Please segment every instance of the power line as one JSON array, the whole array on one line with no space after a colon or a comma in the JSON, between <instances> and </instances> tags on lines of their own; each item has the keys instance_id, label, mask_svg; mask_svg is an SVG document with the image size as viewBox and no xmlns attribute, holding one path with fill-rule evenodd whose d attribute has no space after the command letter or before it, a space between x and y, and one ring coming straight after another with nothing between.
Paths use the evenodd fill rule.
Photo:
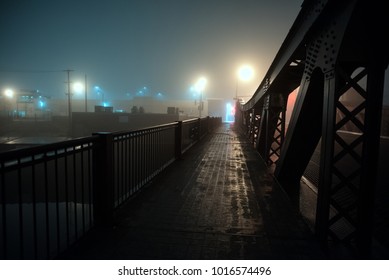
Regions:
<instances>
[{"instance_id":1,"label":"power line","mask_svg":"<svg viewBox=\"0 0 389 280\"><path fill-rule=\"evenodd\" d=\"M17 70L18 69L10 70L0 69L0 73L30 73L34 74L47 73L59 73L64 71L62 70L19 70L21 69Z\"/></svg>"}]
</instances>

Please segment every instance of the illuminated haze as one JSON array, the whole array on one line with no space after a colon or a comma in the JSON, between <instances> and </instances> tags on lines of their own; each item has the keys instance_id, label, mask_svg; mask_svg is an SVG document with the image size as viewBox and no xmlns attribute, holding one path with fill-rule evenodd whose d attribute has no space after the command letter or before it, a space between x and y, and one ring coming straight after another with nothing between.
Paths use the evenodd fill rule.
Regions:
<instances>
[{"instance_id":1,"label":"illuminated haze","mask_svg":"<svg viewBox=\"0 0 389 280\"><path fill-rule=\"evenodd\" d=\"M46 95L58 98L65 98L66 86L66 73L62 70L69 69L75 70L71 74L72 80L82 80L87 74L89 86L99 85L108 94L107 98L122 99L126 94L135 92L146 86L150 92L160 92L172 99L187 99L189 89L201 75L207 78L206 96L210 98L232 98L235 94L237 69L243 64L250 64L255 70L253 81L239 83L239 95L252 94L259 85L285 37L300 10L302 0L166 0L162 1L135 0L84 0L80 1L26 0L2 0L0 6L0 85L1 89L8 87L38 89Z\"/></svg>"}]
</instances>

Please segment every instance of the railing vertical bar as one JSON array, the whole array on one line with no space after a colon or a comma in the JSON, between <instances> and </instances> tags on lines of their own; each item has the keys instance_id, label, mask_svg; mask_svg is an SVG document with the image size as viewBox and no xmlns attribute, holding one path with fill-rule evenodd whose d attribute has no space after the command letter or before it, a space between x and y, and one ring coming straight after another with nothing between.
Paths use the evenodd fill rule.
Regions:
<instances>
[{"instance_id":1,"label":"railing vertical bar","mask_svg":"<svg viewBox=\"0 0 389 280\"><path fill-rule=\"evenodd\" d=\"M158 132L158 129L156 129L154 133L150 136L151 140L150 140L152 144L150 156L151 160L150 167L150 173L151 179L154 175L155 177L155 157L154 159L155 153L156 144L155 140L155 136Z\"/></svg>"},{"instance_id":2,"label":"railing vertical bar","mask_svg":"<svg viewBox=\"0 0 389 280\"><path fill-rule=\"evenodd\" d=\"M134 133L132 139L132 155L131 153L132 165L131 169L132 171L132 185L133 193L137 192L136 191L136 156L137 156L136 149L136 133Z\"/></svg>"},{"instance_id":3,"label":"railing vertical bar","mask_svg":"<svg viewBox=\"0 0 389 280\"><path fill-rule=\"evenodd\" d=\"M6 196L5 176L5 175L3 171L4 169L4 164L5 163L1 162L1 174L0 172L1 180L1 189L0 191L1 195L2 215L2 231L3 237L2 244L3 250L0 251L1 252L2 252L3 259L7 259L7 243L8 245L7 238L7 230L6 225L7 221Z\"/></svg>"},{"instance_id":4,"label":"railing vertical bar","mask_svg":"<svg viewBox=\"0 0 389 280\"><path fill-rule=\"evenodd\" d=\"M143 181L143 163L144 165L143 158L142 148L143 144L143 132L141 132L138 145L139 144L138 148L139 152L138 151L139 157L139 185L138 189L140 189L142 187Z\"/></svg>"},{"instance_id":5,"label":"railing vertical bar","mask_svg":"<svg viewBox=\"0 0 389 280\"><path fill-rule=\"evenodd\" d=\"M61 236L60 229L60 218L59 205L60 201L59 194L59 181L58 162L58 150L56 149L54 153L55 155L54 167L55 169L55 193L56 191L55 198L56 202L55 200L56 206L55 204L56 210L56 219L57 247L57 252L60 252L61 248L60 247L60 240Z\"/></svg>"},{"instance_id":6,"label":"railing vertical bar","mask_svg":"<svg viewBox=\"0 0 389 280\"><path fill-rule=\"evenodd\" d=\"M78 198L77 193L77 175L76 160L77 152L76 154L76 149L73 145L73 152L72 156L73 162L73 189L74 195L73 193L74 205L74 224L75 240L79 239L78 238L78 219L77 202Z\"/></svg>"},{"instance_id":7,"label":"railing vertical bar","mask_svg":"<svg viewBox=\"0 0 389 280\"><path fill-rule=\"evenodd\" d=\"M68 162L68 157L67 148L65 148L64 155L65 166L64 170L65 182L65 209L66 229L66 243L68 247L70 243L70 233L69 222L70 224L69 217L69 185Z\"/></svg>"},{"instance_id":8,"label":"railing vertical bar","mask_svg":"<svg viewBox=\"0 0 389 280\"><path fill-rule=\"evenodd\" d=\"M118 179L120 180L121 198L121 202L124 202L126 197L126 195L124 185L124 154L123 156L124 146L125 136L123 136L120 143L120 165L119 163L120 169L120 174Z\"/></svg>"},{"instance_id":9,"label":"railing vertical bar","mask_svg":"<svg viewBox=\"0 0 389 280\"><path fill-rule=\"evenodd\" d=\"M129 196L131 196L131 160L130 156L131 146L131 135L129 132L126 143L127 147L125 154L126 158L127 165L126 166L126 175L127 173L126 180L126 185L127 191Z\"/></svg>"},{"instance_id":10,"label":"railing vertical bar","mask_svg":"<svg viewBox=\"0 0 389 280\"><path fill-rule=\"evenodd\" d=\"M147 135L147 143L145 148L147 151L147 160L146 164L147 168L147 181L149 181L151 177L151 169L150 167L152 163L151 155L152 147L153 149L153 144L151 142L151 137L153 130L151 130Z\"/></svg>"},{"instance_id":11,"label":"railing vertical bar","mask_svg":"<svg viewBox=\"0 0 389 280\"><path fill-rule=\"evenodd\" d=\"M19 226L19 233L20 247L19 246L20 253L19 251L21 259L24 259L24 254L23 241L24 243L23 236L23 208L22 193L21 174L21 169L19 168L18 167L17 174L18 180L17 178L18 184L18 202ZM20 158L18 158L18 164L20 167Z\"/></svg>"},{"instance_id":12,"label":"railing vertical bar","mask_svg":"<svg viewBox=\"0 0 389 280\"><path fill-rule=\"evenodd\" d=\"M114 171L116 174L114 175L114 179L115 183L114 184L116 191L117 196L115 200L116 201L116 205L115 206L119 205L122 201L122 199L120 179L121 172L120 167L120 150L121 138L120 136L117 142L114 142L114 159L115 161L114 166L116 167Z\"/></svg>"},{"instance_id":13,"label":"railing vertical bar","mask_svg":"<svg viewBox=\"0 0 389 280\"><path fill-rule=\"evenodd\" d=\"M127 148L125 156L126 156L127 162L127 182L126 186L127 186L128 193L131 197L132 192L131 175L131 156L130 158L131 150L131 134L129 133L127 140Z\"/></svg>"},{"instance_id":14,"label":"railing vertical bar","mask_svg":"<svg viewBox=\"0 0 389 280\"><path fill-rule=\"evenodd\" d=\"M81 161L81 202L82 220L82 234L85 234L86 229L85 222L85 176L84 153L85 153L84 149L84 145L82 145L82 150L80 155Z\"/></svg>"},{"instance_id":15,"label":"railing vertical bar","mask_svg":"<svg viewBox=\"0 0 389 280\"><path fill-rule=\"evenodd\" d=\"M92 226L93 218L93 205L92 200L93 200L92 196L92 192L93 184L95 184L95 182L93 180L93 176L92 172L93 164L92 164L94 159L93 156L93 150L92 149L96 149L95 141L93 144L89 143L88 146L88 195L89 215L89 220L90 226Z\"/></svg>"},{"instance_id":16,"label":"railing vertical bar","mask_svg":"<svg viewBox=\"0 0 389 280\"><path fill-rule=\"evenodd\" d=\"M165 137L165 131L161 131L160 136L160 140L162 148L160 155L160 170L162 171L164 167L165 162L166 150L167 147L165 146L167 145Z\"/></svg>"},{"instance_id":17,"label":"railing vertical bar","mask_svg":"<svg viewBox=\"0 0 389 280\"><path fill-rule=\"evenodd\" d=\"M167 145L168 143L166 141L166 131L162 131L161 134L161 143L163 143L163 147L164 147L162 151L161 152L161 166L163 169L163 167L165 163L166 153L167 149Z\"/></svg>"},{"instance_id":18,"label":"railing vertical bar","mask_svg":"<svg viewBox=\"0 0 389 280\"><path fill-rule=\"evenodd\" d=\"M166 131L166 134L168 146L166 150L166 156L165 165L170 159L170 152L172 143L171 139L172 140L170 135L170 131Z\"/></svg>"},{"instance_id":19,"label":"railing vertical bar","mask_svg":"<svg viewBox=\"0 0 389 280\"><path fill-rule=\"evenodd\" d=\"M156 152L158 143L156 141L156 137L159 132L157 129L155 133L153 133L152 138L153 147L152 152L152 176L155 176L156 174Z\"/></svg>"},{"instance_id":20,"label":"railing vertical bar","mask_svg":"<svg viewBox=\"0 0 389 280\"><path fill-rule=\"evenodd\" d=\"M147 142L148 131L144 131L143 133L141 149L142 160L141 158L142 164L142 181L141 188L143 187L147 179L147 145L146 140Z\"/></svg>"},{"instance_id":21,"label":"railing vertical bar","mask_svg":"<svg viewBox=\"0 0 389 280\"><path fill-rule=\"evenodd\" d=\"M125 152L124 150L123 155L125 158L125 168L124 166L125 174L125 180L124 182L127 195L128 198L130 194L129 189L129 164L128 151L129 139L129 135L127 135L125 142Z\"/></svg>"},{"instance_id":22,"label":"railing vertical bar","mask_svg":"<svg viewBox=\"0 0 389 280\"><path fill-rule=\"evenodd\" d=\"M124 135L121 144L121 183L123 202L127 197L127 193L125 187L125 172L126 174L125 165L125 154L124 152L125 148L125 144L126 138Z\"/></svg>"},{"instance_id":23,"label":"railing vertical bar","mask_svg":"<svg viewBox=\"0 0 389 280\"><path fill-rule=\"evenodd\" d=\"M150 148L148 143L150 132L150 130L147 130L145 133L143 141L143 158L144 164L143 162L144 168L144 174L143 176L144 180L142 186L142 187L145 185L149 178L149 148Z\"/></svg>"},{"instance_id":24,"label":"railing vertical bar","mask_svg":"<svg viewBox=\"0 0 389 280\"><path fill-rule=\"evenodd\" d=\"M149 151L148 160L148 181L150 181L152 177L153 169L153 151L154 147L153 136L155 132L156 134L157 129L153 129L149 135L148 144L148 153Z\"/></svg>"},{"instance_id":25,"label":"railing vertical bar","mask_svg":"<svg viewBox=\"0 0 389 280\"><path fill-rule=\"evenodd\" d=\"M47 258L50 258L50 234L49 211L49 195L48 180L47 161L44 161L44 178L45 198L45 205L46 219L45 224L46 222L46 243L47 241L46 250L46 254Z\"/></svg>"},{"instance_id":26,"label":"railing vertical bar","mask_svg":"<svg viewBox=\"0 0 389 280\"><path fill-rule=\"evenodd\" d=\"M150 148L148 140L149 141L150 130L148 130L145 135L144 144L144 149L143 147L144 153L144 167L145 171L144 178L145 178L144 185L149 179L149 175L148 171L149 163L149 150Z\"/></svg>"},{"instance_id":27,"label":"railing vertical bar","mask_svg":"<svg viewBox=\"0 0 389 280\"><path fill-rule=\"evenodd\" d=\"M38 253L38 242L37 223L37 213L36 206L37 202L36 195L35 173L35 165L34 160L35 162L35 158L33 155L32 158L33 163L31 167L32 175L31 173L32 179L32 195L33 201L32 205L33 209L33 231L34 249L34 253L35 259L37 259ZM18 171L20 172L21 169L19 167ZM17 163L20 164L20 161Z\"/></svg>"},{"instance_id":28,"label":"railing vertical bar","mask_svg":"<svg viewBox=\"0 0 389 280\"><path fill-rule=\"evenodd\" d=\"M133 152L133 133L130 133L129 144L129 151L128 155L129 161L129 179L130 193L132 196L133 192L133 157L134 153Z\"/></svg>"},{"instance_id":29,"label":"railing vertical bar","mask_svg":"<svg viewBox=\"0 0 389 280\"><path fill-rule=\"evenodd\" d=\"M118 199L122 204L123 200L123 196L121 180L122 173L121 158L122 157L121 153L122 143L122 138L124 137L120 137L119 141L116 146L117 146L117 151L115 155L117 163L116 162L117 172L117 176L114 177L116 177L117 187Z\"/></svg>"},{"instance_id":30,"label":"railing vertical bar","mask_svg":"<svg viewBox=\"0 0 389 280\"><path fill-rule=\"evenodd\" d=\"M111 144L113 145L112 150L113 156L113 160L112 164L114 165L113 168L113 173L114 171L113 178L113 184L111 187L113 188L114 202L115 208L120 202L120 197L118 191L119 193L118 182L118 163L117 165L118 157L118 153L117 151L119 143L118 139L114 139L113 143ZM117 137L120 138L120 137L121 136Z\"/></svg>"},{"instance_id":31,"label":"railing vertical bar","mask_svg":"<svg viewBox=\"0 0 389 280\"><path fill-rule=\"evenodd\" d=\"M121 152L122 150L122 146L123 136L122 136L117 144L117 152L115 155L117 162L117 179L116 177L117 184L117 188L118 196L120 203L121 204L124 200L123 194L124 195L122 187L122 167L121 162L122 156Z\"/></svg>"},{"instance_id":32,"label":"railing vertical bar","mask_svg":"<svg viewBox=\"0 0 389 280\"><path fill-rule=\"evenodd\" d=\"M158 151L158 163L159 167L158 168L160 173L162 171L163 167L163 144L164 146L163 138L163 134L162 136L163 131L160 131L158 134L158 142L160 147Z\"/></svg>"},{"instance_id":33,"label":"railing vertical bar","mask_svg":"<svg viewBox=\"0 0 389 280\"><path fill-rule=\"evenodd\" d=\"M164 131L161 131L159 134L159 142L161 146L161 147L159 155L159 167L160 171L162 171L164 167L163 168L164 162L164 158L165 148L166 143L164 137Z\"/></svg>"},{"instance_id":34,"label":"railing vertical bar","mask_svg":"<svg viewBox=\"0 0 389 280\"><path fill-rule=\"evenodd\" d=\"M139 164L140 160L139 151L139 143L140 139L139 132L137 132L135 142L135 151L136 155L135 166L135 172L134 176L136 179L136 186L135 191L138 191L139 185L140 169Z\"/></svg>"},{"instance_id":35,"label":"railing vertical bar","mask_svg":"<svg viewBox=\"0 0 389 280\"><path fill-rule=\"evenodd\" d=\"M144 184L146 184L148 182L149 178L148 170L149 162L149 145L148 141L150 133L148 130L145 136L144 143L144 166L145 170L144 177L145 179Z\"/></svg>"},{"instance_id":36,"label":"railing vertical bar","mask_svg":"<svg viewBox=\"0 0 389 280\"><path fill-rule=\"evenodd\" d=\"M118 179L119 173L118 158L119 153L118 151L119 141L114 141L113 144L113 153L114 175L113 180L114 180L112 188L113 186L114 190L114 199L115 207L119 202L120 204L119 184L119 180Z\"/></svg>"},{"instance_id":37,"label":"railing vertical bar","mask_svg":"<svg viewBox=\"0 0 389 280\"><path fill-rule=\"evenodd\" d=\"M160 130L158 130L153 136L153 147L154 145L153 154L153 173L155 176L158 172L158 168L157 163L158 163L157 159L158 147L159 144L157 140L158 135Z\"/></svg>"},{"instance_id":38,"label":"railing vertical bar","mask_svg":"<svg viewBox=\"0 0 389 280\"><path fill-rule=\"evenodd\" d=\"M134 190L135 183L134 174L134 154L135 156L134 147L134 138L135 134L133 133L131 133L130 141L129 145L130 144L129 156L130 162L130 178L131 194L134 194L135 191Z\"/></svg>"},{"instance_id":39,"label":"railing vertical bar","mask_svg":"<svg viewBox=\"0 0 389 280\"><path fill-rule=\"evenodd\" d=\"M141 174L140 187L141 189L144 184L144 180L145 176L144 172L145 168L145 158L144 160L145 155L144 151L145 143L144 144L145 137L145 133L143 130L142 133L140 140L140 158Z\"/></svg>"},{"instance_id":40,"label":"railing vertical bar","mask_svg":"<svg viewBox=\"0 0 389 280\"><path fill-rule=\"evenodd\" d=\"M148 132L146 130L143 135L142 144L142 151L143 149L142 157L143 169L142 176L143 180L142 181L142 188L145 184L147 179L147 148L146 144Z\"/></svg>"},{"instance_id":41,"label":"railing vertical bar","mask_svg":"<svg viewBox=\"0 0 389 280\"><path fill-rule=\"evenodd\" d=\"M158 142L157 143L156 138L159 132L159 130L156 130L156 132L152 134L152 141L153 145L152 160L153 164L152 165L152 171L153 177L156 173L156 154Z\"/></svg>"}]
</instances>

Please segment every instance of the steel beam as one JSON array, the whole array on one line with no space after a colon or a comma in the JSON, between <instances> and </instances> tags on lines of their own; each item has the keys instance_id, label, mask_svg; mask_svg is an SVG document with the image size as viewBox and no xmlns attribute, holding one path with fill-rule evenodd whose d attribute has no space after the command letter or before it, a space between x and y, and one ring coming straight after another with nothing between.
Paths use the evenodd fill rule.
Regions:
<instances>
[{"instance_id":1,"label":"steel beam","mask_svg":"<svg viewBox=\"0 0 389 280\"><path fill-rule=\"evenodd\" d=\"M321 1L304 1L302 9L261 84L252 98L239 109L247 113L247 128L250 139L264 159L271 164L276 161L275 176L289 194L298 194L300 179L318 146L320 151L319 174L317 179L318 195L315 231L324 244L331 242L340 242L361 256L369 256L371 246L376 177L378 158L384 73L389 61L389 46L385 36L389 33L388 14L382 1L375 0ZM285 97L299 84L300 88L285 139L279 138L283 133L283 109L272 105L272 101L280 94ZM346 134L345 130L354 132Z\"/></svg>"}]
</instances>

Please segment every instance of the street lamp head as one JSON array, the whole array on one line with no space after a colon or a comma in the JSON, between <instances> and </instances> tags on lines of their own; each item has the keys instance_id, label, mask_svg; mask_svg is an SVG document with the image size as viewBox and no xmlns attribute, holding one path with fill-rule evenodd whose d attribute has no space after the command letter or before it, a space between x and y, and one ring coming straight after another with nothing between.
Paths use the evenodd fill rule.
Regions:
<instances>
[{"instance_id":1,"label":"street lamp head","mask_svg":"<svg viewBox=\"0 0 389 280\"><path fill-rule=\"evenodd\" d=\"M76 82L75 84L74 82L73 89L75 93L80 93L84 91L84 85L82 83L78 82Z\"/></svg>"},{"instance_id":2,"label":"street lamp head","mask_svg":"<svg viewBox=\"0 0 389 280\"><path fill-rule=\"evenodd\" d=\"M13 98L14 94L14 91L11 89L5 89L4 93L5 97L9 98Z\"/></svg>"},{"instance_id":3,"label":"street lamp head","mask_svg":"<svg viewBox=\"0 0 389 280\"><path fill-rule=\"evenodd\" d=\"M254 75L254 71L252 67L250 65L244 64L246 65L241 66L238 71L238 75L241 80L246 81L250 80L253 76Z\"/></svg>"},{"instance_id":4,"label":"street lamp head","mask_svg":"<svg viewBox=\"0 0 389 280\"><path fill-rule=\"evenodd\" d=\"M195 85L195 88L197 92L202 92L204 90L207 83L207 80L203 77L201 77L197 82Z\"/></svg>"}]
</instances>

